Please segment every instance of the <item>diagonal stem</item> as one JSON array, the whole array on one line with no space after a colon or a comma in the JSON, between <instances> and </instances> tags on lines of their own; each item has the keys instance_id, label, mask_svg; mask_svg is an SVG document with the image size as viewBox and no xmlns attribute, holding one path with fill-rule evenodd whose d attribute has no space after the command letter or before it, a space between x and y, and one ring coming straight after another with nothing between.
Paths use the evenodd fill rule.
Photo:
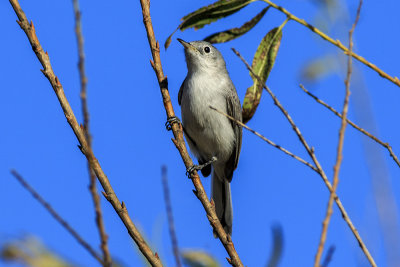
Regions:
<instances>
[{"instance_id":1,"label":"diagonal stem","mask_svg":"<svg viewBox=\"0 0 400 267\"><path fill-rule=\"evenodd\" d=\"M66 118L69 124L78 140L80 145L79 147L89 162L90 165L95 173L105 192L104 195L110 203L124 224L132 238L138 246L140 250L152 266L163 266L156 252L155 254L154 254L143 238L130 217L124 202L121 203L114 191L107 177L101 167L93 152L87 142L84 131L82 130L66 97L62 85L52 69L48 53L44 51L37 37L33 23L29 23L28 19L19 4L18 0L9 0L18 18L17 22L20 26L27 36L32 48L41 64L43 68L42 72L49 81L57 97Z\"/></svg>"},{"instance_id":2,"label":"diagonal stem","mask_svg":"<svg viewBox=\"0 0 400 267\"><path fill-rule=\"evenodd\" d=\"M168 89L168 82L166 77L164 76L160 57L160 49L159 42L156 40L150 14L150 4L149 0L140 0L141 6L142 7L143 21L146 31L153 60L150 61L157 77L166 113L168 119L175 117L175 113L171 101ZM234 266L243 266L243 265L235 249L234 245L230 236L226 234L216 214L214 203L209 201L206 193L196 170L191 173L191 179L195 188L194 192L195 194L202 204L207 214L207 217L214 231L226 250L230 258L226 258L230 264ZM193 166L193 162L188 153L183 136L182 124L173 123L171 127L173 132L174 137L173 141L181 156L186 168Z\"/></svg>"},{"instance_id":3,"label":"diagonal stem","mask_svg":"<svg viewBox=\"0 0 400 267\"><path fill-rule=\"evenodd\" d=\"M352 57L348 56L347 76L345 82L345 91L346 91L343 105L341 125L339 132L339 139L337 149L336 162L334 166L333 185L330 195L327 209L325 218L323 221L323 225L319 244L315 258L314 267L319 267L321 261L324 245L326 241L327 234L330 221L333 212L332 208L336 190L339 182L339 173L342 161L343 147L345 134L345 130L347 125L347 116L349 103L350 93L350 81L352 70ZM355 21L352 27L349 32L349 50L351 55L353 47L353 33L360 16L360 13L362 4L362 0L360 0ZM374 265L374 262L370 263Z\"/></svg>"},{"instance_id":4,"label":"diagonal stem","mask_svg":"<svg viewBox=\"0 0 400 267\"><path fill-rule=\"evenodd\" d=\"M269 88L269 87L264 84L263 87L270 95L274 102L274 103L281 111L285 116L291 125L296 134L310 156L315 165L318 170L318 172L330 192L332 191L332 186L320 164L314 152L314 148L311 148L308 144L286 109L282 106L280 102ZM375 262L365 244L362 240L357 230L352 222L339 198L335 192L334 199L341 213L342 217L345 221L355 237L360 247L373 267L376 266ZM252 75L258 79L261 83L261 78L256 75L250 66L241 55L238 51L233 48L232 49L234 52L243 62Z\"/></svg>"},{"instance_id":5,"label":"diagonal stem","mask_svg":"<svg viewBox=\"0 0 400 267\"><path fill-rule=\"evenodd\" d=\"M400 168L400 162L389 143L384 142L375 136L359 126L355 124L355 123L348 119L346 119L347 123L354 128L373 140L387 149L390 155L395 162ZM302 85L300 84L301 89L308 95L312 97L315 101L327 108L327 109L331 111L337 116L341 118L343 118L342 117L341 113L334 109L334 108L323 101L309 91Z\"/></svg>"},{"instance_id":6,"label":"diagonal stem","mask_svg":"<svg viewBox=\"0 0 400 267\"><path fill-rule=\"evenodd\" d=\"M269 0L261 0L267 3L274 8L279 11L286 15L289 19L295 21L309 29L316 34L320 36L320 37L334 45L343 51L346 55L350 55L359 61L378 73L382 77L390 81L396 85L400 87L400 80L396 77L391 76L378 67L374 64L368 61L363 57L351 51L338 40L335 40L317 28L310 24L306 21L297 17L288 11L284 8L276 4Z\"/></svg>"},{"instance_id":7,"label":"diagonal stem","mask_svg":"<svg viewBox=\"0 0 400 267\"><path fill-rule=\"evenodd\" d=\"M174 221L173 217L172 206L170 196L170 192L168 184L167 169L167 168L164 164L162 167L162 182L164 194L164 198L165 202L168 221L169 230L171 239L173 253L175 258L176 266L177 267L182 267L182 265L180 255L177 238L176 234Z\"/></svg>"},{"instance_id":8,"label":"diagonal stem","mask_svg":"<svg viewBox=\"0 0 400 267\"><path fill-rule=\"evenodd\" d=\"M78 61L78 66L80 78L81 91L80 94L82 106L82 111L84 120L83 125L83 129L85 132L85 136L89 146L92 150L92 140L90 132L90 126L89 113L87 101L87 78L85 72L85 56L83 47L84 43L81 24L81 14L78 0L73 0L73 4L75 19L75 31L77 38L79 62ZM102 251L103 255L104 265L106 267L111 267L112 261L110 253L108 247L108 236L106 232L101 210L100 197L97 190L96 183L96 176L88 161L88 169L90 181L89 190L91 194L93 200L95 212L95 219L101 242L100 247Z\"/></svg>"},{"instance_id":9,"label":"diagonal stem","mask_svg":"<svg viewBox=\"0 0 400 267\"><path fill-rule=\"evenodd\" d=\"M47 201L29 184L25 180L16 170L11 170L11 173L17 180L26 190L32 194L33 198L37 200L51 215L54 219L60 223L62 227L68 231L77 241L80 244L101 264L104 265L104 262L94 249L90 245L90 244L83 239L75 230L75 229L70 226L67 221L65 221Z\"/></svg>"},{"instance_id":10,"label":"diagonal stem","mask_svg":"<svg viewBox=\"0 0 400 267\"><path fill-rule=\"evenodd\" d=\"M237 120L231 116L211 106L210 107L210 108L221 114L225 116L229 119L233 121L237 124L253 133L254 134L259 137L270 145L280 150L286 154L290 156L299 161L305 165L309 167L316 172L319 173L318 169L316 168L310 163L306 161L300 157L294 154L281 146L276 144L259 133L249 127L238 120Z\"/></svg>"}]
</instances>

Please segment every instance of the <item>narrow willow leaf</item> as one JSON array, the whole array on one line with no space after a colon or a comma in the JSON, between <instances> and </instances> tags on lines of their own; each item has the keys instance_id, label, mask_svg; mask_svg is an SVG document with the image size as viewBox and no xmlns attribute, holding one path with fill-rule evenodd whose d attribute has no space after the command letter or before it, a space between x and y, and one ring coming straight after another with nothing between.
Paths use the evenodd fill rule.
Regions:
<instances>
[{"instance_id":1,"label":"narrow willow leaf","mask_svg":"<svg viewBox=\"0 0 400 267\"><path fill-rule=\"evenodd\" d=\"M253 59L252 68L254 72L257 76L261 78L261 82L250 73L252 77L253 81L253 85L247 89L243 103L243 111L242 109L243 121L244 123L248 122L253 116L259 104L263 88L263 87L274 64L275 60L280 44L282 36L282 32L280 28L274 28L263 38L257 50Z\"/></svg>"},{"instance_id":2,"label":"narrow willow leaf","mask_svg":"<svg viewBox=\"0 0 400 267\"><path fill-rule=\"evenodd\" d=\"M255 17L238 28L234 28L221 32L216 33L205 38L204 41L207 41L211 43L222 43L230 41L237 38L246 33L254 27L262 18L268 10L270 6L268 6L265 8L258 14Z\"/></svg>"},{"instance_id":3,"label":"narrow willow leaf","mask_svg":"<svg viewBox=\"0 0 400 267\"><path fill-rule=\"evenodd\" d=\"M172 35L179 29L183 31L189 28L200 29L206 25L233 14L255 0L220 0L212 4L201 8L187 15L182 18L182 22L177 28L167 39L164 45L166 50L171 42Z\"/></svg>"},{"instance_id":4,"label":"narrow willow leaf","mask_svg":"<svg viewBox=\"0 0 400 267\"><path fill-rule=\"evenodd\" d=\"M301 71L301 76L302 80L305 80L305 82L316 82L323 78L332 74L337 73L338 70L337 57L336 55L326 55L321 57L311 60L305 64Z\"/></svg>"},{"instance_id":5,"label":"narrow willow leaf","mask_svg":"<svg viewBox=\"0 0 400 267\"><path fill-rule=\"evenodd\" d=\"M269 267L275 267L279 266L279 262L281 261L283 250L284 241L283 234L283 230L281 225L279 224L275 224L277 225L272 226L271 231L272 229L272 239L273 237L272 244L272 249L270 255L269 260L266 266Z\"/></svg>"},{"instance_id":6,"label":"narrow willow leaf","mask_svg":"<svg viewBox=\"0 0 400 267\"><path fill-rule=\"evenodd\" d=\"M189 250L182 253L182 257L185 265L189 266L190 267L219 267L221 266L212 256L205 252L197 250Z\"/></svg>"}]
</instances>

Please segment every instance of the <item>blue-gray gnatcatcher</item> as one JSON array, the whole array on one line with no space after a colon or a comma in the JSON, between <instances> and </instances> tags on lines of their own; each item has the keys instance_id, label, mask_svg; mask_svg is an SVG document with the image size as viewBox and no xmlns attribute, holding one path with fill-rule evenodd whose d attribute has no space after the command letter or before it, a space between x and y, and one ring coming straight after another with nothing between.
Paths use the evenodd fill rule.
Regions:
<instances>
[{"instance_id":1,"label":"blue-gray gnatcatcher","mask_svg":"<svg viewBox=\"0 0 400 267\"><path fill-rule=\"evenodd\" d=\"M193 154L197 157L202 174L206 177L210 174L212 164L212 198L215 204L216 213L226 233L232 235L232 222L233 216L230 183L232 179L233 173L237 166L239 158L242 140L242 128L234 122L210 108L211 106L228 114L238 120L242 121L241 105L235 88L227 71L225 62L220 52L208 42L200 41L187 42L177 39L184 47L185 55L188 71L187 75L179 90L178 101L181 106L181 114L183 127L186 139Z\"/></svg>"}]
</instances>

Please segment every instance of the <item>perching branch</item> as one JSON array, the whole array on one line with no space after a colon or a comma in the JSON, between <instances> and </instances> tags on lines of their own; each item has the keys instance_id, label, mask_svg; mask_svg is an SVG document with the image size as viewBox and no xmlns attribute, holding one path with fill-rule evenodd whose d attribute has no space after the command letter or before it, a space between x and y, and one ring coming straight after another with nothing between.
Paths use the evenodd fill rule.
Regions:
<instances>
[{"instance_id":1,"label":"perching branch","mask_svg":"<svg viewBox=\"0 0 400 267\"><path fill-rule=\"evenodd\" d=\"M182 267L181 259L177 240L173 216L172 207L170 196L170 193L168 184L167 169L166 165L162 166L162 182L164 194L164 198L165 202L168 221L169 230L171 239L173 253L175 258L176 266L178 267Z\"/></svg>"},{"instance_id":2,"label":"perching branch","mask_svg":"<svg viewBox=\"0 0 400 267\"><path fill-rule=\"evenodd\" d=\"M343 50L346 55L350 55L359 61L378 73L382 77L390 81L396 85L400 87L400 80L396 77L391 76L373 64L368 61L363 57L351 51L338 40L335 40L324 33L303 19L297 17L282 7L277 5L269 0L261 0L267 3L274 8L283 13L291 20L295 21L300 24L311 30L311 31L315 33L325 40L336 46L342 50Z\"/></svg>"},{"instance_id":3,"label":"perching branch","mask_svg":"<svg viewBox=\"0 0 400 267\"><path fill-rule=\"evenodd\" d=\"M359 131L376 142L384 147L389 151L390 155L399 167L400 167L400 162L398 158L393 151L392 148L389 143L386 143L381 140L364 129L360 127L350 120L346 119L347 123L357 130ZM312 98L332 112L337 116L341 118L342 118L342 115L336 110L334 108L323 101L309 91L302 85L300 83L300 88L307 94L312 97Z\"/></svg>"},{"instance_id":4,"label":"perching branch","mask_svg":"<svg viewBox=\"0 0 400 267\"><path fill-rule=\"evenodd\" d=\"M80 94L82 106L83 120L83 128L88 145L92 151L92 140L90 132L89 118L89 114L87 102L87 78L85 72L85 60L84 47L83 49L84 42L81 25L81 14L78 0L73 0L73 4L75 19L75 31L77 39L79 61L78 66L80 78L80 82L81 90ZM97 190L96 183L96 177L94 172L91 167L88 161L88 169L90 181L89 190L92 196L93 201L95 210L95 219L101 242L100 248L101 248L103 255L104 267L111 267L112 261L107 242L108 238L105 229L100 202L100 197Z\"/></svg>"},{"instance_id":5,"label":"perching branch","mask_svg":"<svg viewBox=\"0 0 400 267\"><path fill-rule=\"evenodd\" d=\"M229 115L211 106L210 107L210 108L221 114L225 116L229 119L233 121L237 124L253 133L254 134L259 137L270 145L278 149L309 167L316 172L319 173L317 169L310 163L306 161L300 157L287 150L279 145L276 144L262 135L236 119Z\"/></svg>"},{"instance_id":6,"label":"perching branch","mask_svg":"<svg viewBox=\"0 0 400 267\"><path fill-rule=\"evenodd\" d=\"M270 89L264 83L263 87L271 96L275 104L285 116L291 125L296 134L314 163L317 169L319 174L330 192L332 191L332 186L314 153L314 148L310 147L302 135L300 131L285 108L281 105L279 101ZM371 264L371 265L375 266L375 262L361 238L357 230L353 224L344 207L339 198L335 192L334 199L338 207L341 212L342 217L346 222L356 239L360 247L364 253ZM240 54L239 52L232 48L235 54L243 61L247 68L253 76L260 80L260 77L256 75L250 66Z\"/></svg>"},{"instance_id":7,"label":"perching branch","mask_svg":"<svg viewBox=\"0 0 400 267\"><path fill-rule=\"evenodd\" d=\"M327 209L325 218L323 221L323 225L320 240L315 259L314 267L319 267L321 260L324 246L326 239L328 228L333 211L332 206L339 180L339 173L342 161L343 147L346 125L347 127L347 117L349 101L350 93L350 81L352 70L352 57L348 56L347 76L345 82L345 96L342 114L341 126L339 132L339 139L338 143L337 150L336 162L334 166L333 185L330 195ZM351 55L353 47L353 33L359 19L362 5L362 0L360 0L355 21L352 27L349 32L349 55Z\"/></svg>"},{"instance_id":8,"label":"perching branch","mask_svg":"<svg viewBox=\"0 0 400 267\"><path fill-rule=\"evenodd\" d=\"M163 100L164 107L166 111L167 119L175 118L175 115L169 94L167 77L164 76L161 63L160 54L160 47L158 42L155 37L150 14L150 4L149 0L140 0L141 6L142 7L143 21L146 31L153 60L150 60L152 66L156 74ZM207 214L208 219L215 232L226 250L231 259L227 258L227 259L230 264L234 266L243 266L243 265L235 249L231 238L224 230L216 214L214 203L209 201L206 193L199 177L198 173L195 171L191 173L191 179L195 188L194 192L195 194L202 204ZM183 136L182 125L178 123L172 123L171 127L174 137L173 141L181 156L186 168L193 166L193 162L188 153Z\"/></svg>"},{"instance_id":9,"label":"perching branch","mask_svg":"<svg viewBox=\"0 0 400 267\"><path fill-rule=\"evenodd\" d=\"M27 18L20 6L18 0L9 0L19 20L17 21L23 31L25 32L34 51L43 68L42 72L49 81L58 99L68 123L72 129L79 142L81 151L85 155L102 186L105 192L104 195L111 204L124 224L132 238L138 246L140 250L152 266L162 266L161 262L157 254L154 254L145 241L129 216L127 209L124 202L121 203L117 197L108 179L97 160L87 142L84 131L82 130L64 93L63 87L58 78L54 73L49 58L48 53L44 51L37 37L33 23L29 23Z\"/></svg>"},{"instance_id":10,"label":"perching branch","mask_svg":"<svg viewBox=\"0 0 400 267\"><path fill-rule=\"evenodd\" d=\"M51 206L32 186L28 184L22 176L15 170L11 170L11 173L24 188L31 193L34 198L49 212L54 219L60 223L62 227L68 231L77 241L83 247L101 264L104 265L103 261L96 251L64 220Z\"/></svg>"}]
</instances>

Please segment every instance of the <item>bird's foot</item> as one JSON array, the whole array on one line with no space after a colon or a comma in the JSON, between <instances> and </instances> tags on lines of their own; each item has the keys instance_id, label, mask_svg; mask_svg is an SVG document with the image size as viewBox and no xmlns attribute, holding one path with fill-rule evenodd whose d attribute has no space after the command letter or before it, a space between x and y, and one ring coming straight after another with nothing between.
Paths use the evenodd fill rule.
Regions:
<instances>
[{"instance_id":1,"label":"bird's foot","mask_svg":"<svg viewBox=\"0 0 400 267\"><path fill-rule=\"evenodd\" d=\"M175 116L171 116L173 117L168 118L165 124L165 126L168 131L172 130L172 125L175 123L181 124L181 122L179 118Z\"/></svg>"},{"instance_id":2,"label":"bird's foot","mask_svg":"<svg viewBox=\"0 0 400 267\"><path fill-rule=\"evenodd\" d=\"M188 168L187 167L186 176L187 174L188 178L191 178L191 176L194 171L198 171L203 169L205 167L211 164L216 161L217 161L217 157L213 156L211 159L203 164L195 165L193 165Z\"/></svg>"}]
</instances>

